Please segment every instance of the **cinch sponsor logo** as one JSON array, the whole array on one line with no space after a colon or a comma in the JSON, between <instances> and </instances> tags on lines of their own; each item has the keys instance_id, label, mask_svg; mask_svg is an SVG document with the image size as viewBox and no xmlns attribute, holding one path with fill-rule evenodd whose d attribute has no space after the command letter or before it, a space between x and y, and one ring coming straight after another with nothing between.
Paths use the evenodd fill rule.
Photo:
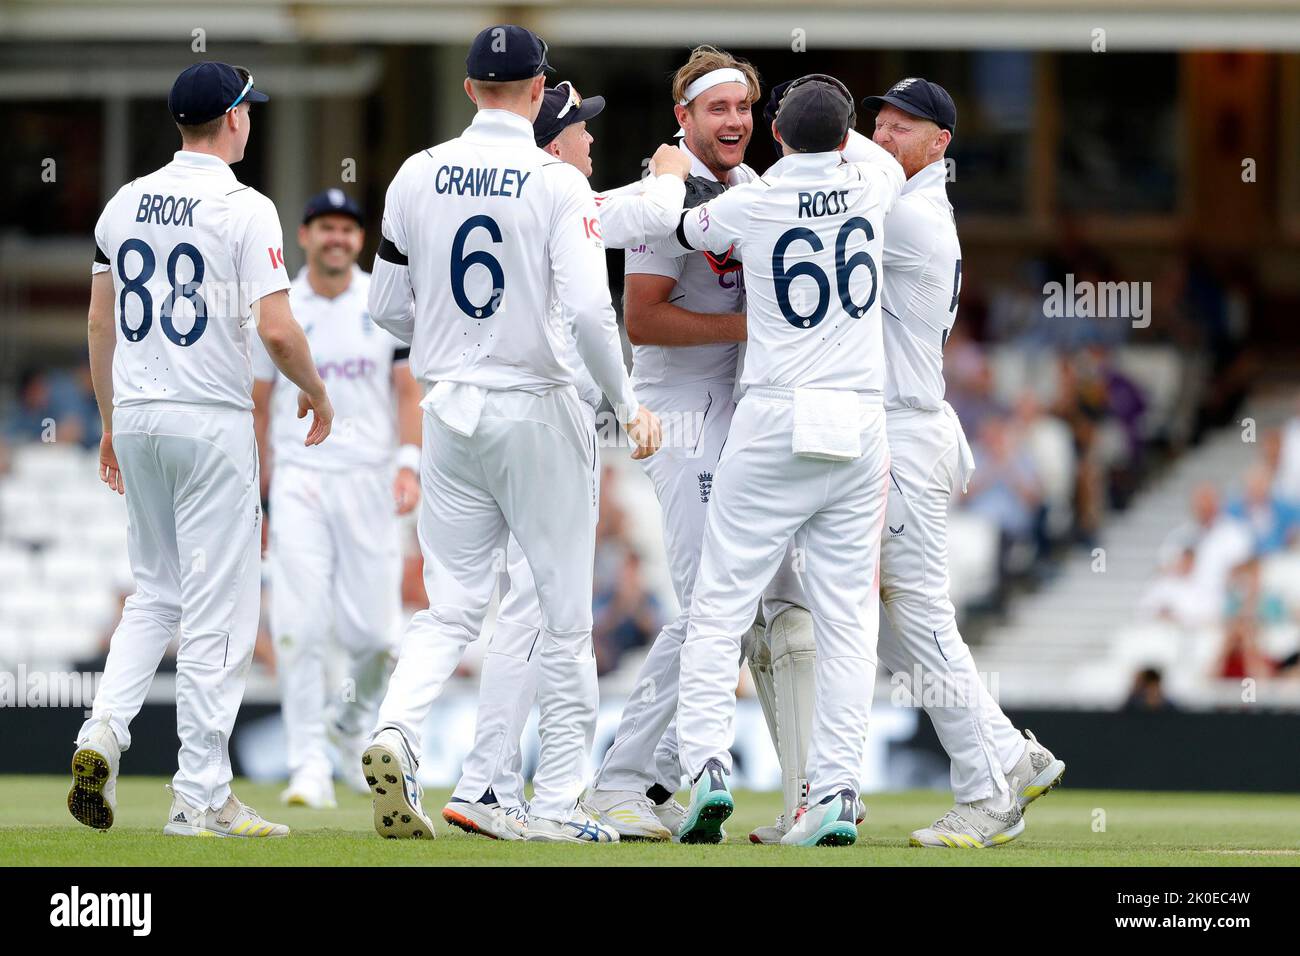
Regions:
<instances>
[{"instance_id":1,"label":"cinch sponsor logo","mask_svg":"<svg viewBox=\"0 0 1300 956\"><path fill-rule=\"evenodd\" d=\"M372 376L377 368L376 363L370 359L360 358L356 359L349 359L342 362L327 362L317 367L322 380L335 377L351 380Z\"/></svg>"},{"instance_id":2,"label":"cinch sponsor logo","mask_svg":"<svg viewBox=\"0 0 1300 956\"><path fill-rule=\"evenodd\" d=\"M78 886L73 885L68 893L56 893L51 898L50 924L55 927L131 927L134 936L148 936L151 931L151 893L81 893Z\"/></svg>"}]
</instances>

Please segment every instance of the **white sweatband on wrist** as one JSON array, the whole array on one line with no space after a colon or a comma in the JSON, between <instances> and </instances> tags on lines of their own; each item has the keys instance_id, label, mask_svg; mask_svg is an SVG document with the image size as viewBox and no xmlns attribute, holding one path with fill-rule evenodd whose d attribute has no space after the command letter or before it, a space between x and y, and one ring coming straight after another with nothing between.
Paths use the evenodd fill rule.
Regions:
<instances>
[{"instance_id":1,"label":"white sweatband on wrist","mask_svg":"<svg viewBox=\"0 0 1300 956\"><path fill-rule=\"evenodd\" d=\"M399 447L397 454L397 463L398 469L409 469L418 476L420 472L421 449L419 445L405 444Z\"/></svg>"},{"instance_id":2,"label":"white sweatband on wrist","mask_svg":"<svg viewBox=\"0 0 1300 956\"><path fill-rule=\"evenodd\" d=\"M690 83L683 92L683 97L678 101L678 105L686 106L695 98L710 88L724 83L733 82L739 83L748 87L748 80L746 76L741 70L734 68L721 68L705 74Z\"/></svg>"}]
</instances>

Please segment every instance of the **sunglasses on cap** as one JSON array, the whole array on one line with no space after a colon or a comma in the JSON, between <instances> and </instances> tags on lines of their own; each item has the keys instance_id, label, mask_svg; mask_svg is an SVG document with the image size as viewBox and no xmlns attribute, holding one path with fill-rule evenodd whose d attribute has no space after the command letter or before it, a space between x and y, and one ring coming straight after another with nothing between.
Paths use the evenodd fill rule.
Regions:
<instances>
[{"instance_id":1,"label":"sunglasses on cap","mask_svg":"<svg viewBox=\"0 0 1300 956\"><path fill-rule=\"evenodd\" d=\"M226 113L230 112L243 102L249 92L253 89L254 83L253 75L245 68L236 66L234 68L241 78L245 79L245 84L240 93L225 111Z\"/></svg>"}]
</instances>

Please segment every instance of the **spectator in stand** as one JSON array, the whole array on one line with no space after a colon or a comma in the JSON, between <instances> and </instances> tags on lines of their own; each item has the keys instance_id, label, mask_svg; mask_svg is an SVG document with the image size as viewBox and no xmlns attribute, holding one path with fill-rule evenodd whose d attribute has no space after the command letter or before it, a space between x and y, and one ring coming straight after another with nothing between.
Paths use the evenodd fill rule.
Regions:
<instances>
[{"instance_id":1,"label":"spectator in stand","mask_svg":"<svg viewBox=\"0 0 1300 956\"><path fill-rule=\"evenodd\" d=\"M29 367L21 372L18 381L16 399L4 422L3 433L8 442L15 445L35 441L49 440L50 434L48 430L51 424L57 422L57 413L47 372L39 368ZM57 426L53 435L57 437Z\"/></svg>"},{"instance_id":2,"label":"spectator in stand","mask_svg":"<svg viewBox=\"0 0 1300 956\"><path fill-rule=\"evenodd\" d=\"M639 554L629 548L625 551L621 568L613 586L595 592L593 636L598 674L602 675L616 668L623 654L632 649L648 645L658 633L663 623L663 615L658 601L646 586L642 576Z\"/></svg>"},{"instance_id":3,"label":"spectator in stand","mask_svg":"<svg viewBox=\"0 0 1300 956\"><path fill-rule=\"evenodd\" d=\"M1224 596L1199 589L1194 579L1195 549L1185 547L1172 562L1164 568L1140 598L1138 606L1139 614L1148 618L1166 621L1184 628L1192 629L1215 625L1223 616Z\"/></svg>"},{"instance_id":4,"label":"spectator in stand","mask_svg":"<svg viewBox=\"0 0 1300 956\"><path fill-rule=\"evenodd\" d=\"M1221 511L1218 489L1210 482L1204 482L1194 487L1191 498L1192 517L1176 528L1167 536L1159 552L1161 566L1167 566L1173 563L1182 551L1190 549L1195 552L1193 579L1197 587L1210 594L1225 595L1229 576L1234 568L1251 557L1253 542L1249 527Z\"/></svg>"},{"instance_id":5,"label":"spectator in stand","mask_svg":"<svg viewBox=\"0 0 1300 956\"><path fill-rule=\"evenodd\" d=\"M1040 480L1029 455L1018 444L1007 419L1001 416L990 416L983 421L974 455L977 467L969 486L967 501L970 510L991 520L1000 532L999 552L1000 604L1005 602L1007 581L1018 571L1026 570L1031 562L1025 562L1023 566L1012 564L1017 545L1033 545L1034 552L1041 552L1043 541L1043 498Z\"/></svg>"},{"instance_id":6,"label":"spectator in stand","mask_svg":"<svg viewBox=\"0 0 1300 956\"><path fill-rule=\"evenodd\" d=\"M1224 644L1212 670L1212 676L1222 679L1239 680L1249 678L1263 678L1272 676L1275 671L1275 664L1262 650L1258 641L1258 627L1255 621L1246 615L1239 615L1230 621L1225 634Z\"/></svg>"},{"instance_id":7,"label":"spectator in stand","mask_svg":"<svg viewBox=\"0 0 1300 956\"><path fill-rule=\"evenodd\" d=\"M1123 710L1131 712L1152 712L1171 711L1177 709L1171 700L1164 694L1162 673L1156 668L1145 668L1136 674L1131 691L1123 706Z\"/></svg>"},{"instance_id":8,"label":"spectator in stand","mask_svg":"<svg viewBox=\"0 0 1300 956\"><path fill-rule=\"evenodd\" d=\"M1272 477L1265 462L1260 462L1247 471L1244 492L1231 502L1226 510L1228 514L1248 527L1253 537L1254 554L1267 555L1287 548L1295 537L1300 518L1296 508L1274 493Z\"/></svg>"},{"instance_id":9,"label":"spectator in stand","mask_svg":"<svg viewBox=\"0 0 1300 956\"><path fill-rule=\"evenodd\" d=\"M1036 392L1027 387L1017 399L1013 410L1012 429L1039 476L1047 515L1047 532L1052 538L1064 533L1072 521L1072 502L1076 477L1075 451L1071 431L1059 418L1046 414Z\"/></svg>"}]
</instances>

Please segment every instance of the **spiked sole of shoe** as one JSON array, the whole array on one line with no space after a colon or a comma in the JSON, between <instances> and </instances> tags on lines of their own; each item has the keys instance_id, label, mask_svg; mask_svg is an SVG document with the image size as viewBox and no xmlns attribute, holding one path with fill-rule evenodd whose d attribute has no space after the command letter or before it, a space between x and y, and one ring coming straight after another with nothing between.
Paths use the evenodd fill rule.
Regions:
<instances>
[{"instance_id":1,"label":"spiked sole of shoe","mask_svg":"<svg viewBox=\"0 0 1300 956\"><path fill-rule=\"evenodd\" d=\"M89 748L82 748L75 753L72 762L73 784L68 796L67 805L72 816L81 823L92 828L106 830L113 825L113 811L104 796L103 791L111 776L111 769L107 758L99 752Z\"/></svg>"},{"instance_id":2,"label":"spiked sole of shoe","mask_svg":"<svg viewBox=\"0 0 1300 956\"><path fill-rule=\"evenodd\" d=\"M365 750L362 757L363 769L372 794L373 818L376 832L387 839L434 839L436 835L432 824L407 798L402 766L398 755L383 744L375 744Z\"/></svg>"}]
</instances>

